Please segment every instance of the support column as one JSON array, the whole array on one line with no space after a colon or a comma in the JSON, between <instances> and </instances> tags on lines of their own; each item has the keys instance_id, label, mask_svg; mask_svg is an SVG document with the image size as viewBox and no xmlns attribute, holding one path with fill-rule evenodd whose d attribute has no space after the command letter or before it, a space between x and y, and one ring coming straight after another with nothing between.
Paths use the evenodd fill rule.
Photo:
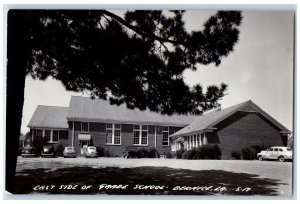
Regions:
<instances>
[{"instance_id":1,"label":"support column","mask_svg":"<svg viewBox=\"0 0 300 204\"><path fill-rule=\"evenodd\" d=\"M73 121L72 132L72 141L71 142L73 148L74 146L74 119L73 117Z\"/></svg>"}]
</instances>

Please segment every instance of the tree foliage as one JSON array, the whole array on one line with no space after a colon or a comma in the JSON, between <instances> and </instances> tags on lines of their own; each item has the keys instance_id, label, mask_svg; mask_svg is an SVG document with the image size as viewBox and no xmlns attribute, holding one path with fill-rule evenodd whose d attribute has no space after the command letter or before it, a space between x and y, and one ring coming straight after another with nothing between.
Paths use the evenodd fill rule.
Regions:
<instances>
[{"instance_id":1,"label":"tree foliage","mask_svg":"<svg viewBox=\"0 0 300 204\"><path fill-rule=\"evenodd\" d=\"M232 52L239 37L239 28L242 18L241 11L219 11L205 22L203 30L188 32L183 21L184 11L169 11L153 10L126 11L124 18L105 10L75 10L43 11L38 10L28 12L30 19L27 36L30 56L27 65L27 73L35 78L44 79L50 76L62 82L67 90L79 92L84 91L89 91L93 97L109 100L113 104L118 104L126 103L128 108L138 108L142 110L148 108L153 111L169 114L177 113L182 114L189 113L200 114L204 111L219 106L218 102L224 95L227 85L223 84L209 86L205 92L200 84L190 87L184 82L183 73L186 69L196 70L197 63L206 65L212 63L219 65L222 59Z\"/></svg>"}]
</instances>

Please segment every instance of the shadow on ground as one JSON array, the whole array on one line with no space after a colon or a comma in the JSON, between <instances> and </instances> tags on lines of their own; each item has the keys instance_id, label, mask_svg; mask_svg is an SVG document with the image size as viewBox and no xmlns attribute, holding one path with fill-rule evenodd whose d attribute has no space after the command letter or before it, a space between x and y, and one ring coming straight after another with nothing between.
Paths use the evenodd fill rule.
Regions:
<instances>
[{"instance_id":1,"label":"shadow on ground","mask_svg":"<svg viewBox=\"0 0 300 204\"><path fill-rule=\"evenodd\" d=\"M199 171L182 169L176 169L165 167L144 167L128 168L108 167L102 168L80 167L73 167L71 168L49 169L40 168L32 170L24 170L16 174L16 189L15 193L20 194L37 193L60 194L115 194L124 195L128 194L133 195L147 194L170 195L277 195L276 187L279 185L287 185L273 179L260 178L256 175L243 173L237 173L220 170L203 170ZM124 189L99 189L100 184L119 185L129 185ZM164 186L161 189L135 189L136 185L149 185L153 188L153 185L158 186ZM73 185L73 189L59 189L61 185ZM86 190L82 190L84 184L93 186ZM53 188L44 189L44 185L54 185ZM182 190L175 190L179 185ZM34 190L35 186L38 190Z\"/></svg>"}]
</instances>

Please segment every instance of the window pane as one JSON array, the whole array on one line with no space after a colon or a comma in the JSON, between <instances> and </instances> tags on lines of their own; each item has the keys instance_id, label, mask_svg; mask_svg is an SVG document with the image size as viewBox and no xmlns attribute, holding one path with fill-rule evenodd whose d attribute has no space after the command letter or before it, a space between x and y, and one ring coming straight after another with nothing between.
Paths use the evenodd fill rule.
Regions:
<instances>
[{"instance_id":1,"label":"window pane","mask_svg":"<svg viewBox=\"0 0 300 204\"><path fill-rule=\"evenodd\" d=\"M42 130L37 130L36 134L38 135L36 136L42 137Z\"/></svg>"},{"instance_id":2,"label":"window pane","mask_svg":"<svg viewBox=\"0 0 300 204\"><path fill-rule=\"evenodd\" d=\"M109 124L108 122L107 127L108 128L112 128L112 124Z\"/></svg>"},{"instance_id":3,"label":"window pane","mask_svg":"<svg viewBox=\"0 0 300 204\"><path fill-rule=\"evenodd\" d=\"M89 131L88 128L88 123L86 122L82 122L82 132L88 132Z\"/></svg>"},{"instance_id":4,"label":"window pane","mask_svg":"<svg viewBox=\"0 0 300 204\"><path fill-rule=\"evenodd\" d=\"M141 141L142 139L141 144L146 145L148 144L148 140L147 131L142 131L142 136Z\"/></svg>"},{"instance_id":5,"label":"window pane","mask_svg":"<svg viewBox=\"0 0 300 204\"><path fill-rule=\"evenodd\" d=\"M106 143L108 144L112 144L112 130L108 129L106 131Z\"/></svg>"},{"instance_id":6,"label":"window pane","mask_svg":"<svg viewBox=\"0 0 300 204\"><path fill-rule=\"evenodd\" d=\"M139 144L139 131L134 131L134 143L132 144Z\"/></svg>"},{"instance_id":7,"label":"window pane","mask_svg":"<svg viewBox=\"0 0 300 204\"><path fill-rule=\"evenodd\" d=\"M121 144L121 131L119 130L115 130L114 133L114 144Z\"/></svg>"},{"instance_id":8,"label":"window pane","mask_svg":"<svg viewBox=\"0 0 300 204\"><path fill-rule=\"evenodd\" d=\"M59 132L57 131L53 131L53 136L52 141L54 142L58 142L59 140Z\"/></svg>"},{"instance_id":9,"label":"window pane","mask_svg":"<svg viewBox=\"0 0 300 204\"><path fill-rule=\"evenodd\" d=\"M142 130L148 130L148 126L146 125L142 125Z\"/></svg>"},{"instance_id":10,"label":"window pane","mask_svg":"<svg viewBox=\"0 0 300 204\"><path fill-rule=\"evenodd\" d=\"M140 128L140 126L138 125L134 125L134 130L139 130Z\"/></svg>"},{"instance_id":11,"label":"window pane","mask_svg":"<svg viewBox=\"0 0 300 204\"><path fill-rule=\"evenodd\" d=\"M115 124L115 129L121 129L121 125L119 124Z\"/></svg>"},{"instance_id":12,"label":"window pane","mask_svg":"<svg viewBox=\"0 0 300 204\"><path fill-rule=\"evenodd\" d=\"M162 145L164 145L168 146L169 144L169 140L168 136L169 136L168 132L163 132L163 141Z\"/></svg>"},{"instance_id":13,"label":"window pane","mask_svg":"<svg viewBox=\"0 0 300 204\"><path fill-rule=\"evenodd\" d=\"M50 141L50 135L51 131L49 130L45 130L45 135L46 141Z\"/></svg>"},{"instance_id":14,"label":"window pane","mask_svg":"<svg viewBox=\"0 0 300 204\"><path fill-rule=\"evenodd\" d=\"M163 131L169 131L169 127L167 126L163 126Z\"/></svg>"}]
</instances>

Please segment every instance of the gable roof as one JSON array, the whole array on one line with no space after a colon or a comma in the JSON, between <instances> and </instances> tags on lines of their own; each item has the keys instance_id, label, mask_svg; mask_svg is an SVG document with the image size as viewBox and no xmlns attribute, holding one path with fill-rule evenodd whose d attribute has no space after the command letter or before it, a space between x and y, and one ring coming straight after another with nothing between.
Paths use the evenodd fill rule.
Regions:
<instances>
[{"instance_id":1,"label":"gable roof","mask_svg":"<svg viewBox=\"0 0 300 204\"><path fill-rule=\"evenodd\" d=\"M51 128L64 129L68 129L67 119L66 119L68 111L68 107L47 106L40 105L38 105L28 125L28 127L33 128Z\"/></svg>"},{"instance_id":2,"label":"gable roof","mask_svg":"<svg viewBox=\"0 0 300 204\"><path fill-rule=\"evenodd\" d=\"M186 127L171 135L170 136L170 137L177 136L181 136L189 134L195 132L207 129L213 129L215 125L227 118L238 111L252 112L256 112L260 113L275 125L282 131L290 133L290 131L277 121L264 111L260 108L254 103L250 100L227 108L226 108L222 110L217 110L200 116L192 122Z\"/></svg>"},{"instance_id":3,"label":"gable roof","mask_svg":"<svg viewBox=\"0 0 300 204\"><path fill-rule=\"evenodd\" d=\"M158 125L181 126L185 126L192 122L197 116L191 115L171 115L173 116L164 115L147 110L143 111L136 109L132 110L127 108L125 104L119 106L115 105L111 105L108 101L106 101L99 99L92 99L89 97L72 96L67 117L68 120L77 120L99 122L120 122L128 124L139 123L147 124L149 125L154 124Z\"/></svg>"}]
</instances>

